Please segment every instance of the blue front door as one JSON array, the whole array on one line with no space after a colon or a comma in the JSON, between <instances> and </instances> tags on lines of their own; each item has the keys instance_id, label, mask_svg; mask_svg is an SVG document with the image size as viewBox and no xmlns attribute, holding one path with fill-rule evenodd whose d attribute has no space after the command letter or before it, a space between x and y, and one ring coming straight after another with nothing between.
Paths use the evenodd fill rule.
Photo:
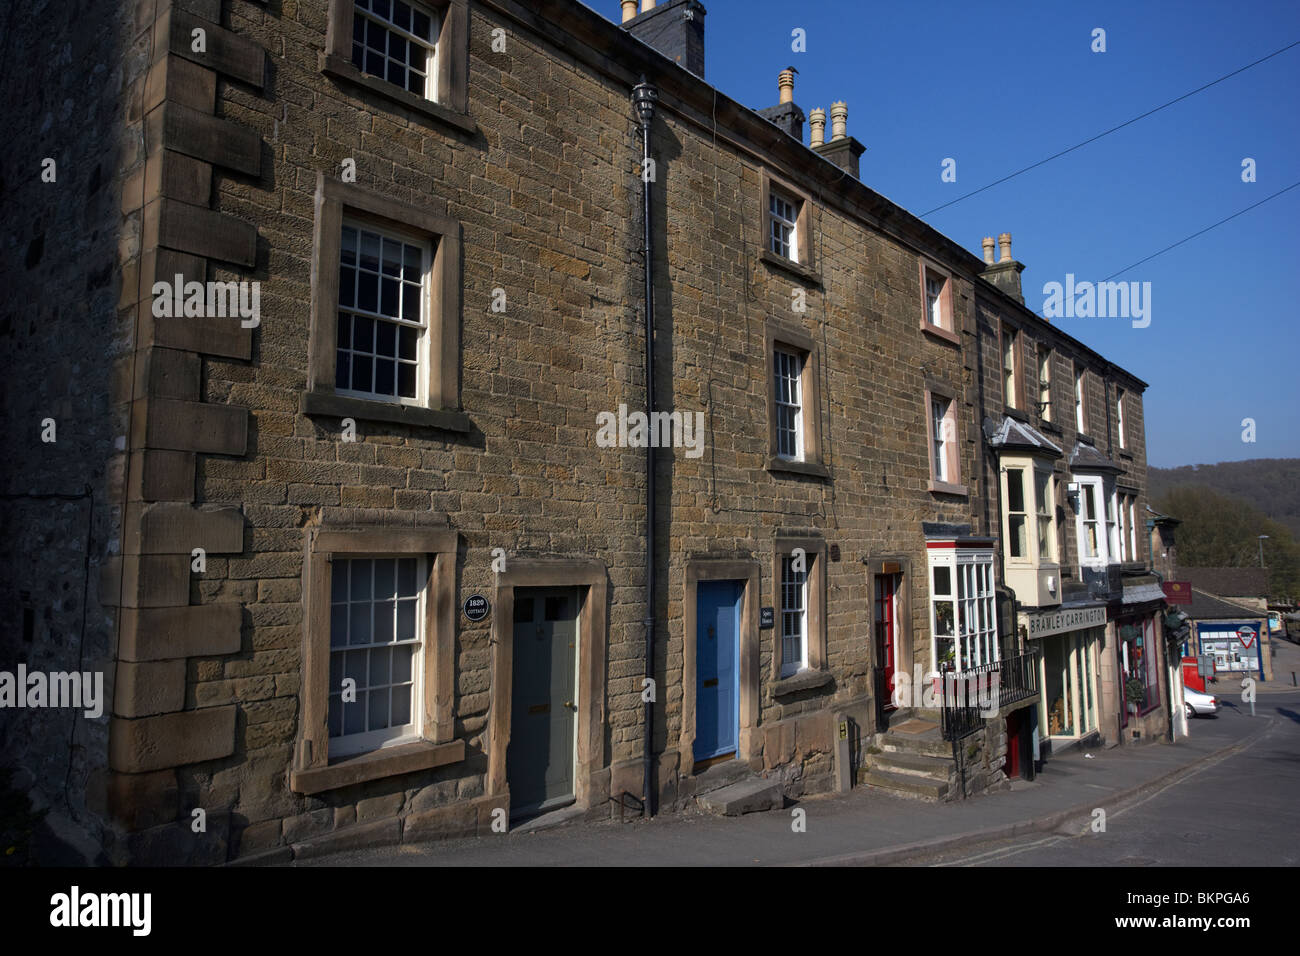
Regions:
<instances>
[{"instance_id":1,"label":"blue front door","mask_svg":"<svg viewBox=\"0 0 1300 956\"><path fill-rule=\"evenodd\" d=\"M695 760L701 761L736 752L739 727L739 674L737 665L739 649L740 609L743 581L700 581L697 586L696 638L697 654Z\"/></svg>"}]
</instances>

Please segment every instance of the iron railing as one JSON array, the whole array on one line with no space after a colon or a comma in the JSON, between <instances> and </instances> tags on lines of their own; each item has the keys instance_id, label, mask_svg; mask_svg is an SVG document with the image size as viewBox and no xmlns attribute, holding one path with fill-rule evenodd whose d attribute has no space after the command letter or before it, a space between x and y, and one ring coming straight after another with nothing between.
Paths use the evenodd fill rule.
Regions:
<instances>
[{"instance_id":1,"label":"iron railing","mask_svg":"<svg viewBox=\"0 0 1300 956\"><path fill-rule=\"evenodd\" d=\"M1035 653L1028 653L978 666L961 672L950 671L940 674L939 698L942 736L948 740L956 740L976 732L987 715L994 715L1005 706L1031 697L1037 693L1037 657Z\"/></svg>"}]
</instances>

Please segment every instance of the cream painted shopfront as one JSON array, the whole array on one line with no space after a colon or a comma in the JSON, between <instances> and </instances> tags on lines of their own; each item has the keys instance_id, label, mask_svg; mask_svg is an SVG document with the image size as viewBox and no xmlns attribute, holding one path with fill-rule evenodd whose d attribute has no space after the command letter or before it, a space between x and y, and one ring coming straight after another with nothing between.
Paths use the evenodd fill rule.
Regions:
<instances>
[{"instance_id":1,"label":"cream painted shopfront","mask_svg":"<svg viewBox=\"0 0 1300 956\"><path fill-rule=\"evenodd\" d=\"M1063 608L1037 612L1021 612L1021 622L1028 639L1038 650L1040 696L1037 735L1041 757L1098 732L1100 698L1098 691L1099 658L1103 647L1107 614L1105 605Z\"/></svg>"}]
</instances>

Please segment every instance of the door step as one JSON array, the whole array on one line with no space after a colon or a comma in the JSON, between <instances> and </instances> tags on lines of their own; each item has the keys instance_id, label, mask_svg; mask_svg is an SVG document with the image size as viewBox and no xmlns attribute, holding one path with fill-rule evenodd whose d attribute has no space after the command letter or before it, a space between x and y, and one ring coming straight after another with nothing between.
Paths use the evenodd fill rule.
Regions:
<instances>
[{"instance_id":1,"label":"door step","mask_svg":"<svg viewBox=\"0 0 1300 956\"><path fill-rule=\"evenodd\" d=\"M574 804L570 804L559 808L544 812L539 815L512 822L510 830L517 833L534 832L555 828L580 819L585 815L585 809Z\"/></svg>"},{"instance_id":2,"label":"door step","mask_svg":"<svg viewBox=\"0 0 1300 956\"><path fill-rule=\"evenodd\" d=\"M874 755L871 764L872 769L878 769L886 772L932 778L946 782L953 765L952 760L920 753L911 753L900 751L892 751Z\"/></svg>"},{"instance_id":3,"label":"door step","mask_svg":"<svg viewBox=\"0 0 1300 956\"><path fill-rule=\"evenodd\" d=\"M718 790L743 780L753 777L753 772L746 761L733 759L714 764L702 772L694 774L694 788L693 792L696 796Z\"/></svg>"},{"instance_id":4,"label":"door step","mask_svg":"<svg viewBox=\"0 0 1300 956\"><path fill-rule=\"evenodd\" d=\"M737 816L752 812L759 812L784 808L783 786L778 778L766 779L754 776L696 795L697 802L704 810L718 815Z\"/></svg>"},{"instance_id":5,"label":"door step","mask_svg":"<svg viewBox=\"0 0 1300 956\"><path fill-rule=\"evenodd\" d=\"M899 773L872 767L865 775L865 782L872 787L893 792L897 795L937 802L944 800L947 795L949 787L947 780L939 781L926 776L921 776L909 773Z\"/></svg>"}]
</instances>

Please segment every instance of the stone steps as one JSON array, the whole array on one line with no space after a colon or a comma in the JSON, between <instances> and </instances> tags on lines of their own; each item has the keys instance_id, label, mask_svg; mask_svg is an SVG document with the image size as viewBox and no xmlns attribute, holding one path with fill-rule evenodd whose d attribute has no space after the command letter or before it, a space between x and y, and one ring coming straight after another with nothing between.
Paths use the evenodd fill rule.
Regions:
<instances>
[{"instance_id":1,"label":"stone steps","mask_svg":"<svg viewBox=\"0 0 1300 956\"><path fill-rule=\"evenodd\" d=\"M951 743L943 739L937 730L920 735L887 733L878 736L877 744L883 751L892 752L914 753L951 760L952 754Z\"/></svg>"},{"instance_id":2,"label":"stone steps","mask_svg":"<svg viewBox=\"0 0 1300 956\"><path fill-rule=\"evenodd\" d=\"M894 773L928 777L946 782L953 767L952 759L903 751L892 751L873 755L870 763L872 768Z\"/></svg>"},{"instance_id":3,"label":"stone steps","mask_svg":"<svg viewBox=\"0 0 1300 956\"><path fill-rule=\"evenodd\" d=\"M783 788L778 778L769 779L753 776L701 794L697 792L696 799L700 807L715 815L736 816L746 813L780 809L784 806Z\"/></svg>"},{"instance_id":4,"label":"stone steps","mask_svg":"<svg viewBox=\"0 0 1300 956\"><path fill-rule=\"evenodd\" d=\"M865 774L865 782L868 786L891 792L898 795L939 802L946 798L949 788L947 780L935 780L930 777L907 773L898 773L873 767Z\"/></svg>"}]
</instances>

